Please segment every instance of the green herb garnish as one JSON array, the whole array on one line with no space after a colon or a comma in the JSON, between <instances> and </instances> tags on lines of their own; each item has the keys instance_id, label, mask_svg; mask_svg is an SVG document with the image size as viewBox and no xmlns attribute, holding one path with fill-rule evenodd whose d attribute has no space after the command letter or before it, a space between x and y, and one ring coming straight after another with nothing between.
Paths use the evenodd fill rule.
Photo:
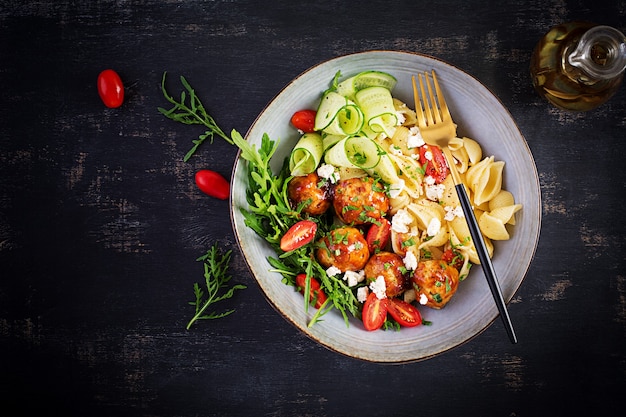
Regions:
<instances>
[{"instance_id":1,"label":"green herb garnish","mask_svg":"<svg viewBox=\"0 0 626 417\"><path fill-rule=\"evenodd\" d=\"M174 106L169 110L159 107L158 111L167 117L173 120L181 123L190 125L195 124L201 124L208 128L206 132L200 135L198 139L192 141L194 145L183 158L185 162L194 154L199 146L208 138L211 144L216 134L221 137L230 144L234 144L230 137L225 134L206 110L190 85L183 76L179 78L186 91L182 91L180 97L180 101L178 101L168 94L165 85L166 76L167 72L164 71L161 86L164 97Z\"/></svg>"},{"instance_id":2,"label":"green herb garnish","mask_svg":"<svg viewBox=\"0 0 626 417\"><path fill-rule=\"evenodd\" d=\"M202 261L204 266L205 285L207 290L206 299L204 291L197 282L194 286L195 301L188 304L195 306L195 314L186 327L188 331L197 320L216 319L224 317L234 312L234 308L220 313L215 312L205 313L208 307L218 302L232 297L236 290L245 289L246 285L238 284L228 287L231 276L227 272L230 262L232 250L223 253L219 251L217 243L214 243L205 255L198 258L197 261Z\"/></svg>"}]
</instances>

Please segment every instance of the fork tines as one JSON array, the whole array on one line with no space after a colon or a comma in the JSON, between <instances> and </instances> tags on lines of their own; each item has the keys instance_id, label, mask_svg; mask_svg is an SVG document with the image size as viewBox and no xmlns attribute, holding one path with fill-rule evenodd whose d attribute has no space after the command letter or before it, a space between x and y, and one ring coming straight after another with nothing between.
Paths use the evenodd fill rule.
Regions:
<instances>
[{"instance_id":1,"label":"fork tines","mask_svg":"<svg viewBox=\"0 0 626 417\"><path fill-rule=\"evenodd\" d=\"M435 93L434 95L428 72L424 72L424 74L418 74L419 86L419 92L416 84L415 76L412 77L415 106L415 110L420 123L424 122L426 126L443 122L446 117L450 117L449 111L438 82L435 71L432 69L432 75ZM421 91L421 101L419 93Z\"/></svg>"}]
</instances>

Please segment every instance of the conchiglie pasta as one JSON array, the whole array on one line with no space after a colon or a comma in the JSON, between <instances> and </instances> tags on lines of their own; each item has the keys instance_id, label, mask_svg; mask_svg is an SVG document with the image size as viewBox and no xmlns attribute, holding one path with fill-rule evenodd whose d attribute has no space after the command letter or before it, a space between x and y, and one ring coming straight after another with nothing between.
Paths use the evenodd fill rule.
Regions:
<instances>
[{"instance_id":1,"label":"conchiglie pasta","mask_svg":"<svg viewBox=\"0 0 626 417\"><path fill-rule=\"evenodd\" d=\"M490 211L490 215L501 220L505 224L510 224L515 225L515 213L523 207L519 204L507 205L509 206L498 207Z\"/></svg>"},{"instance_id":2,"label":"conchiglie pasta","mask_svg":"<svg viewBox=\"0 0 626 417\"><path fill-rule=\"evenodd\" d=\"M489 211L493 210L500 207L510 206L515 204L515 202L513 194L507 190L501 189L502 190L489 201Z\"/></svg>"},{"instance_id":3,"label":"conchiglie pasta","mask_svg":"<svg viewBox=\"0 0 626 417\"><path fill-rule=\"evenodd\" d=\"M408 126L412 126L417 124L417 120L415 111L411 109L402 101L396 98L393 98L393 102L395 110L403 116L405 120L402 125Z\"/></svg>"},{"instance_id":4,"label":"conchiglie pasta","mask_svg":"<svg viewBox=\"0 0 626 417\"><path fill-rule=\"evenodd\" d=\"M479 162L482 158L482 149L478 142L470 138L464 137L463 140L463 145L468 155L470 164L473 165Z\"/></svg>"},{"instance_id":5,"label":"conchiglie pasta","mask_svg":"<svg viewBox=\"0 0 626 417\"><path fill-rule=\"evenodd\" d=\"M484 236L494 240L508 240L510 237L505 225L501 218L493 216L489 213L483 213L478 219L478 224L480 229Z\"/></svg>"},{"instance_id":6,"label":"conchiglie pasta","mask_svg":"<svg viewBox=\"0 0 626 417\"><path fill-rule=\"evenodd\" d=\"M477 164L469 168L466 174L466 179L468 187L473 191L473 204L480 205L496 196L500 192L502 184L502 174L504 166L504 161L494 161L494 157L492 156L483 160Z\"/></svg>"}]
</instances>

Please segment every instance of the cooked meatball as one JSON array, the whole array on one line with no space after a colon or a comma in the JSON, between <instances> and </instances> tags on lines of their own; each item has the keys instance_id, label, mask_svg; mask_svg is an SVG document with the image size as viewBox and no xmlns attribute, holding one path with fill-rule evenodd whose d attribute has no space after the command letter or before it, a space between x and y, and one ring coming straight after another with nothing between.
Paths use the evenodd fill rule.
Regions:
<instances>
[{"instance_id":1,"label":"cooked meatball","mask_svg":"<svg viewBox=\"0 0 626 417\"><path fill-rule=\"evenodd\" d=\"M369 257L369 252L367 243L360 230L353 227L341 227L333 230L319 241L316 251L316 258L321 265L327 268L331 266L335 266L343 272L350 271L357 271L363 269Z\"/></svg>"},{"instance_id":2,"label":"cooked meatball","mask_svg":"<svg viewBox=\"0 0 626 417\"><path fill-rule=\"evenodd\" d=\"M398 296L407 289L409 283L408 279L402 272L404 265L402 258L397 254L390 252L380 252L371 256L364 269L366 280L375 280L378 276L383 276L386 286L386 293L387 297L392 298Z\"/></svg>"},{"instance_id":3,"label":"cooked meatball","mask_svg":"<svg viewBox=\"0 0 626 417\"><path fill-rule=\"evenodd\" d=\"M290 180L288 187L288 196L291 204L294 209L304 202L308 202L301 211L314 216L324 214L331 204L330 192L328 188L325 184L320 187L320 178L315 172L304 176L297 176Z\"/></svg>"},{"instance_id":4,"label":"cooked meatball","mask_svg":"<svg viewBox=\"0 0 626 417\"><path fill-rule=\"evenodd\" d=\"M458 270L446 263L440 260L428 260L424 261L420 261L417 268L414 272L412 278L412 284L415 289L418 302L432 308L439 309L445 306L457 289L459 280Z\"/></svg>"},{"instance_id":5,"label":"cooked meatball","mask_svg":"<svg viewBox=\"0 0 626 417\"><path fill-rule=\"evenodd\" d=\"M334 193L333 206L337 217L345 223L355 225L364 224L383 217L389 209L389 199L384 190L383 184L371 177L366 177L362 178L352 178L339 181L334 188Z\"/></svg>"}]
</instances>

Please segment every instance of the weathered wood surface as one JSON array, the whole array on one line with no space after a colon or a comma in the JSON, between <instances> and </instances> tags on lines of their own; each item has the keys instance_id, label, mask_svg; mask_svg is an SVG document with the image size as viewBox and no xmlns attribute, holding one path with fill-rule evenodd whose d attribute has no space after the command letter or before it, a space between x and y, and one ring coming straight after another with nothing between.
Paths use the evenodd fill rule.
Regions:
<instances>
[{"instance_id":1,"label":"weathered wood surface","mask_svg":"<svg viewBox=\"0 0 626 417\"><path fill-rule=\"evenodd\" d=\"M622 389L626 376L626 216L623 205L626 188L626 92L624 88L606 105L589 113L573 114L554 109L533 93L528 76L529 56L536 42L550 26L568 20L585 19L626 29L626 1L441 1L427 5L414 1L309 2L285 1L65 1L0 1L0 218L0 414L13 416L55 412L67 416L249 416L436 415L517 416L622 415ZM319 62L342 54L371 49L408 50L436 56L472 74L497 94L515 117L534 155L541 180L544 213L541 238L533 264L509 308L521 343L511 346L499 320L470 342L428 361L396 366L380 366L345 357L315 344L278 315L265 300L240 255L230 225L227 203L203 196L194 188L193 173L208 166L228 176L236 155L235 148L218 139L186 164L181 159L202 129L174 124L159 114L156 107L166 105L159 90L163 71L188 77L221 127L245 132L268 101L295 76ZM197 259L215 240L233 250L233 279L249 286L228 303L238 312L224 319L183 330L191 312L192 284L202 278ZM104 109L94 88L98 72L109 67L117 69L128 86L126 103L118 110Z\"/></svg>"}]
</instances>

